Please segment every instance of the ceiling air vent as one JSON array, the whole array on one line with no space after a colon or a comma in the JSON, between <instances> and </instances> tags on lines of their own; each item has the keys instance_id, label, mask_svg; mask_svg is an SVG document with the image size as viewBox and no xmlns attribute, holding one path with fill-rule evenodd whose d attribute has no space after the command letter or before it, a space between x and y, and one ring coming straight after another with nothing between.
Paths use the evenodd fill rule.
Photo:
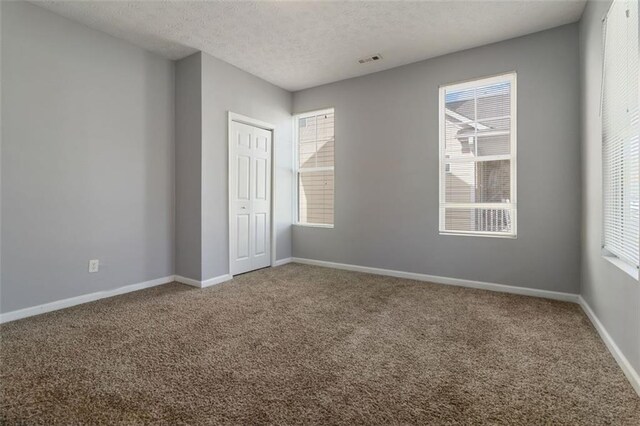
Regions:
<instances>
[{"instance_id":1,"label":"ceiling air vent","mask_svg":"<svg viewBox=\"0 0 640 426\"><path fill-rule=\"evenodd\" d=\"M359 63L362 64L369 62L381 60L382 58L383 57L379 54L377 54L364 58L358 60Z\"/></svg>"}]
</instances>

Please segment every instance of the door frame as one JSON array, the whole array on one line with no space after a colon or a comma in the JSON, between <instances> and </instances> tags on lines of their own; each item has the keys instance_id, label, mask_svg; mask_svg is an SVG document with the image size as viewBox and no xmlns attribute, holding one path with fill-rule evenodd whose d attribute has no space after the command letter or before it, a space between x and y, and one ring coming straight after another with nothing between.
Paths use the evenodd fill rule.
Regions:
<instances>
[{"instance_id":1,"label":"door frame","mask_svg":"<svg viewBox=\"0 0 640 426\"><path fill-rule=\"evenodd\" d=\"M275 202L275 175L276 165L275 156L276 127L269 123L240 114L233 112L229 110L227 131L228 135L228 171L227 175L228 185L228 253L229 259L228 270L229 275L232 276L231 230L232 226L231 221L233 216L232 201L232 196L233 190L232 185L231 174L233 159L233 146L231 126L233 122L244 124L270 131L272 135L271 140L271 178L270 217L270 225L269 223L271 249L270 258L270 266L273 267L276 261Z\"/></svg>"}]
</instances>

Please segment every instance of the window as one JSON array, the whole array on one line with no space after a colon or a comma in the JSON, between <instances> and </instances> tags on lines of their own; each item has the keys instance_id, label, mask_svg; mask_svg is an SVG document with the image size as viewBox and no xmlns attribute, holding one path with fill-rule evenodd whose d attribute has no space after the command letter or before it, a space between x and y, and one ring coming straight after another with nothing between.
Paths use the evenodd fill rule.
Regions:
<instances>
[{"instance_id":1,"label":"window","mask_svg":"<svg viewBox=\"0 0 640 426\"><path fill-rule=\"evenodd\" d=\"M297 181L297 194L298 206L297 211L298 223L304 225L332 227L334 222L334 147L335 143L334 130L334 109L329 109L295 116L296 141Z\"/></svg>"},{"instance_id":2,"label":"window","mask_svg":"<svg viewBox=\"0 0 640 426\"><path fill-rule=\"evenodd\" d=\"M632 275L636 275L639 264L639 209L640 193L639 170L639 100L638 5L637 1L624 1L614 0L605 18L604 31L604 59L602 93L603 184L603 243L605 255L616 258L632 269Z\"/></svg>"},{"instance_id":3,"label":"window","mask_svg":"<svg viewBox=\"0 0 640 426\"><path fill-rule=\"evenodd\" d=\"M516 73L503 75L443 86L440 89L439 113L440 117L440 234L449 234L516 237Z\"/></svg>"}]
</instances>

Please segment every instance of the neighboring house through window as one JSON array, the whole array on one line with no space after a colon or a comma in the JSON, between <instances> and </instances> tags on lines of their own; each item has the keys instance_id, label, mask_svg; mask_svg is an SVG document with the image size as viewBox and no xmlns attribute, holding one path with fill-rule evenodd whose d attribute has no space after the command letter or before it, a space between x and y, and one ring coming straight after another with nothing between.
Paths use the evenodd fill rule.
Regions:
<instances>
[{"instance_id":1,"label":"neighboring house through window","mask_svg":"<svg viewBox=\"0 0 640 426\"><path fill-rule=\"evenodd\" d=\"M440 234L476 235L516 237L516 73L502 75L442 86L440 90L440 138Z\"/></svg>"},{"instance_id":2,"label":"neighboring house through window","mask_svg":"<svg viewBox=\"0 0 640 426\"><path fill-rule=\"evenodd\" d=\"M332 227L334 223L334 147L335 143L334 120L334 109L328 109L297 115L295 119L297 204L297 223L303 225Z\"/></svg>"}]
</instances>

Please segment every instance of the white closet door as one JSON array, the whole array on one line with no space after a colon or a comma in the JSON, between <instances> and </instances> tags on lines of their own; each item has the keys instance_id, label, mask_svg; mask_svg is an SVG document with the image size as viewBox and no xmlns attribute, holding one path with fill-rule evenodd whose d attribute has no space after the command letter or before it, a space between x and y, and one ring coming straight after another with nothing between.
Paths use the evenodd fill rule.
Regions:
<instances>
[{"instance_id":1,"label":"white closet door","mask_svg":"<svg viewBox=\"0 0 640 426\"><path fill-rule=\"evenodd\" d=\"M234 275L269 266L271 262L271 235L270 231L271 191L271 132L263 129L233 121L231 127L232 136L230 173L231 185L231 210L232 214L230 227L231 265L231 274Z\"/></svg>"}]
</instances>

